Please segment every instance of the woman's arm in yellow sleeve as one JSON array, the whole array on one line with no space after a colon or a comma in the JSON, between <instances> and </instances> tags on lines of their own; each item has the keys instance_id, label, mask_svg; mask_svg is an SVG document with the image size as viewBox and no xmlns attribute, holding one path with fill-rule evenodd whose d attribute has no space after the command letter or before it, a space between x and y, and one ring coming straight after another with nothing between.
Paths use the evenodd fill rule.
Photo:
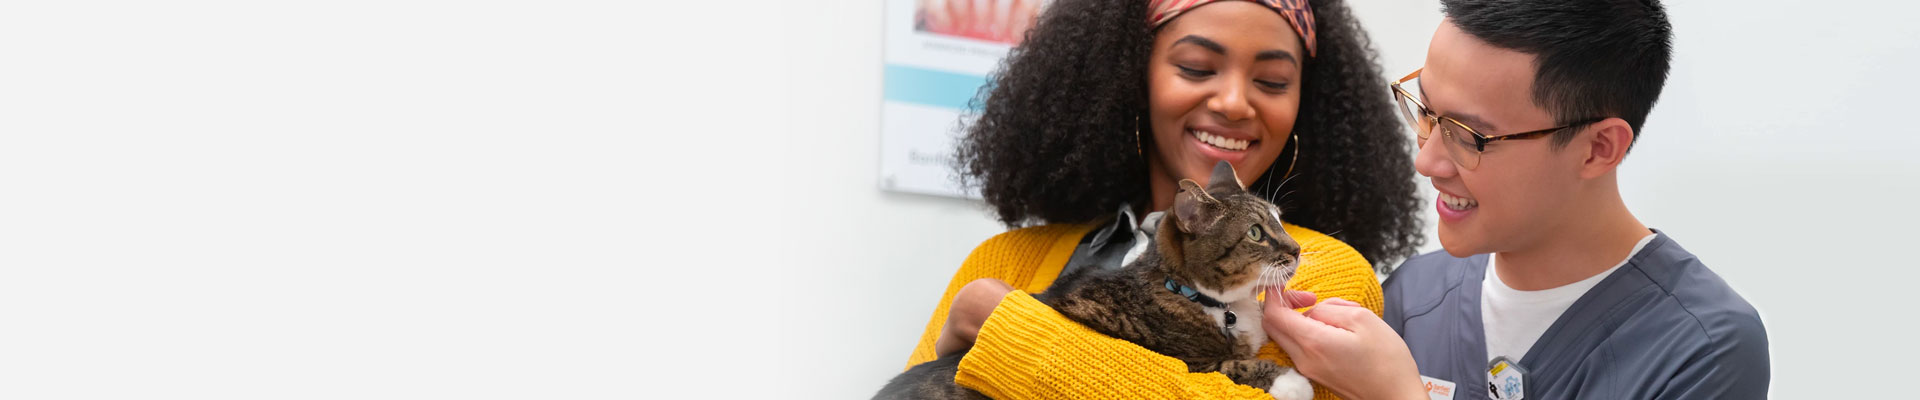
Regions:
<instances>
[{"instance_id":1,"label":"woman's arm in yellow sleeve","mask_svg":"<svg viewBox=\"0 0 1920 400\"><path fill-rule=\"evenodd\" d=\"M936 344L945 329L957 295L966 285L979 279L991 278L1006 280L1005 272L974 261L978 256L979 250L976 250L976 255L970 258L955 274L924 329L922 336L910 356L907 368L938 358Z\"/></svg>"},{"instance_id":2,"label":"woman's arm in yellow sleeve","mask_svg":"<svg viewBox=\"0 0 1920 400\"><path fill-rule=\"evenodd\" d=\"M957 383L995 398L1064 398L1273 399L1264 389L1238 385L1220 373L1189 373L1185 364L1178 359L1158 354L1132 343L1102 335L1073 321L1023 292L1015 291L1007 295L982 327L974 345L962 361L955 379Z\"/></svg>"},{"instance_id":3,"label":"woman's arm in yellow sleeve","mask_svg":"<svg viewBox=\"0 0 1920 400\"><path fill-rule=\"evenodd\" d=\"M997 398L1102 398L1125 397L1170 398L1272 398L1261 389L1238 385L1220 373L1188 373L1184 362L1090 330L1023 293L1015 292L1005 297L981 329L975 345L962 362L955 382ZM1308 229L1287 226L1289 232L1302 246L1307 259L1288 286L1317 293L1322 299L1339 297L1360 303L1378 314L1383 306L1381 291L1370 264L1348 245ZM1261 358L1292 365L1273 345L1263 349ZM1336 399L1328 390L1316 386L1316 399Z\"/></svg>"},{"instance_id":4,"label":"woman's arm in yellow sleeve","mask_svg":"<svg viewBox=\"0 0 1920 400\"><path fill-rule=\"evenodd\" d=\"M911 354L906 368L938 358L934 347L945 327L956 296L966 285L979 279L988 278L998 279L1018 288L1026 288L1036 291L1044 287L1028 288L1035 284L1044 285L1054 278L1050 275L1043 278L1037 275L1050 274L1057 275L1077 244L1079 238L1094 227L1087 224L1054 224L1019 229L999 234L987 240L973 250L955 273L923 331L923 335Z\"/></svg>"}]
</instances>

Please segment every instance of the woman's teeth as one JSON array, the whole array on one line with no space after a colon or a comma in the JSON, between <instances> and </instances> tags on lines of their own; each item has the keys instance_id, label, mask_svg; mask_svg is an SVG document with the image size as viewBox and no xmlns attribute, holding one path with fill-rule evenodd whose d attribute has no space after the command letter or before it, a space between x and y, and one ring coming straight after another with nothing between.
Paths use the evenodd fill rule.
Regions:
<instances>
[{"instance_id":1,"label":"woman's teeth","mask_svg":"<svg viewBox=\"0 0 1920 400\"><path fill-rule=\"evenodd\" d=\"M1238 151L1244 150L1250 145L1250 141L1226 138L1200 131L1190 131L1203 142L1222 149Z\"/></svg>"},{"instance_id":2,"label":"woman's teeth","mask_svg":"<svg viewBox=\"0 0 1920 400\"><path fill-rule=\"evenodd\" d=\"M1452 196L1445 193L1440 193L1440 197L1443 203L1450 209L1457 211L1463 211L1477 207L1478 204L1476 200Z\"/></svg>"}]
</instances>

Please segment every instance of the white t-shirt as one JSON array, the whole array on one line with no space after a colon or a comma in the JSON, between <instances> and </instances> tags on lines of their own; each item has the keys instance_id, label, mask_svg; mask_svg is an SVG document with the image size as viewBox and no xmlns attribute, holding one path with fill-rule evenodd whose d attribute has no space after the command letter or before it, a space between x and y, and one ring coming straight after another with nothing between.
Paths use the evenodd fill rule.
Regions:
<instances>
[{"instance_id":1,"label":"white t-shirt","mask_svg":"<svg viewBox=\"0 0 1920 400\"><path fill-rule=\"evenodd\" d=\"M1482 287L1480 307L1489 362L1502 355L1517 363L1553 323L1581 296L1622 266L1658 235L1650 234L1638 242L1627 256L1619 264L1589 278L1559 287L1535 291L1524 291L1513 289L1500 280L1496 272L1495 257L1490 256Z\"/></svg>"}]
</instances>

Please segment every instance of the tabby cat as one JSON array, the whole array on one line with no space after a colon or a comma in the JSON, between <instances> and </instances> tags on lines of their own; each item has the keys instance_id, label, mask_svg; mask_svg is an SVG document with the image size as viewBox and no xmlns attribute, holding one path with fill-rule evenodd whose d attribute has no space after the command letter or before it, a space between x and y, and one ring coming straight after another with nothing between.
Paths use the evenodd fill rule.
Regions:
<instances>
[{"instance_id":1,"label":"tabby cat","mask_svg":"<svg viewBox=\"0 0 1920 400\"><path fill-rule=\"evenodd\" d=\"M1192 180L1182 180L1172 209L1159 221L1152 246L1134 261L1119 270L1082 269L1035 297L1069 318L1096 331L1184 361L1191 372L1221 372L1239 384L1266 389L1277 399L1309 399L1314 395L1310 384L1294 370L1254 356L1268 338L1261 327L1261 307L1254 295L1266 287L1290 279L1299 259L1300 246L1282 230L1279 208L1242 188L1229 164L1221 161L1212 172L1211 184L1204 188ZM977 399L986 397L952 382L964 351L915 366L895 378L874 397L878 399Z\"/></svg>"}]
</instances>

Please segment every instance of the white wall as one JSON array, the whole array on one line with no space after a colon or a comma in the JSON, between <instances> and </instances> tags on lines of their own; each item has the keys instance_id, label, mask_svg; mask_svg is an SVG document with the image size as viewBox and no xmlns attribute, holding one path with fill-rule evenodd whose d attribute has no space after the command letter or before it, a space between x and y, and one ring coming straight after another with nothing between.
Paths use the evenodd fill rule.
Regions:
<instances>
[{"instance_id":1,"label":"white wall","mask_svg":"<svg viewBox=\"0 0 1920 400\"><path fill-rule=\"evenodd\" d=\"M800 20L832 20L836 23L810 27L789 37L788 45L806 57L796 57L790 77L794 86L792 135L821 143L803 152L817 155L817 171L800 175L813 182L803 191L818 198L821 230L830 234L801 238L804 245L823 257L803 262L814 267L795 277L803 285L823 289L800 298L815 314L803 315L794 323L805 331L797 340L797 393L818 394L819 398L867 398L902 368L955 269L975 245L1004 230L978 201L880 191L878 185L881 91L882 5L877 2L843 2L819 9L798 11Z\"/></svg>"},{"instance_id":2,"label":"white wall","mask_svg":"<svg viewBox=\"0 0 1920 400\"><path fill-rule=\"evenodd\" d=\"M969 249L1000 229L975 202L880 192L876 187L881 32L879 2L685 2L669 5L583 1L492 3L417 1L339 2L312 5L203 1L154 6L136 2L68 2L7 6L0 19L0 282L0 398L459 398L864 397L899 369L948 277ZM1673 82L1624 172L1630 205L1703 257L1762 310L1772 333L1776 394L1784 398L1889 393L1912 350L1901 343L1903 250L1913 238L1916 168L1906 76L1918 67L1910 6L1740 2L1741 6L1673 3L1679 51ZM1356 1L1392 75L1415 66L1437 18L1432 2Z\"/></svg>"},{"instance_id":3,"label":"white wall","mask_svg":"<svg viewBox=\"0 0 1920 400\"><path fill-rule=\"evenodd\" d=\"M644 2L610 1L472 2L413 0L266 4L224 1L8 4L0 15L0 327L0 398L663 398L859 396L898 370L951 272L972 246L1000 229L972 202L877 191L880 8L860 2Z\"/></svg>"},{"instance_id":4,"label":"white wall","mask_svg":"<svg viewBox=\"0 0 1920 400\"><path fill-rule=\"evenodd\" d=\"M1913 124L1913 110L1920 102L1906 93L1905 75L1920 68L1920 32L1906 16L1920 10L1911 3L1842 1L1807 7L1805 2L1767 1L1731 4L1669 1L1676 31L1676 60L1666 93L1648 121L1645 138L1623 168L1624 195L1643 220L1670 233L1717 271L1759 310L1769 329L1775 398L1868 397L1898 393L1903 361L1920 356L1907 342L1913 319L1900 309L1911 303L1913 263L1905 252L1920 235L1910 228L1920 224L1920 163L1913 156L1920 147L1920 128Z\"/></svg>"}]
</instances>

